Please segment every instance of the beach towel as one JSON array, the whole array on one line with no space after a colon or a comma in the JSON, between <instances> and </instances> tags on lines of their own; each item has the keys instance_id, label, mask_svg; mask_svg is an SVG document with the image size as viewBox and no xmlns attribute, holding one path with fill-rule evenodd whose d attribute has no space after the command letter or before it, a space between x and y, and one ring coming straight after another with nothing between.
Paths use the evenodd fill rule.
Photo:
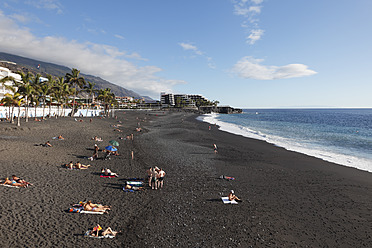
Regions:
<instances>
[{"instance_id":1,"label":"beach towel","mask_svg":"<svg viewBox=\"0 0 372 248\"><path fill-rule=\"evenodd\" d=\"M234 201L236 200L230 201L228 197L221 197L222 200L224 204L238 204L238 202Z\"/></svg>"},{"instance_id":2,"label":"beach towel","mask_svg":"<svg viewBox=\"0 0 372 248\"><path fill-rule=\"evenodd\" d=\"M143 182L139 181L127 181L126 184L128 185L142 187L143 186Z\"/></svg>"},{"instance_id":3,"label":"beach towel","mask_svg":"<svg viewBox=\"0 0 372 248\"><path fill-rule=\"evenodd\" d=\"M9 185L7 184L1 184L2 186L14 188L21 188L21 187Z\"/></svg>"},{"instance_id":4,"label":"beach towel","mask_svg":"<svg viewBox=\"0 0 372 248\"><path fill-rule=\"evenodd\" d=\"M84 236L92 238L100 238L98 239L105 238L113 238L116 236L112 235L108 235L108 234L104 236L100 236L96 237L98 236L93 236L89 234L92 230L88 230L84 235Z\"/></svg>"},{"instance_id":5,"label":"beach towel","mask_svg":"<svg viewBox=\"0 0 372 248\"><path fill-rule=\"evenodd\" d=\"M70 207L69 212L74 213L89 214L103 214L106 212L104 211L87 211L85 210L81 207L73 207L75 208L71 208Z\"/></svg>"},{"instance_id":6,"label":"beach towel","mask_svg":"<svg viewBox=\"0 0 372 248\"><path fill-rule=\"evenodd\" d=\"M99 212L95 211L90 211L82 210L78 213L85 214L103 214L107 211L97 211Z\"/></svg>"},{"instance_id":7,"label":"beach towel","mask_svg":"<svg viewBox=\"0 0 372 248\"><path fill-rule=\"evenodd\" d=\"M222 179L231 180L236 180L234 179L236 178L222 175L218 178Z\"/></svg>"},{"instance_id":8,"label":"beach towel","mask_svg":"<svg viewBox=\"0 0 372 248\"><path fill-rule=\"evenodd\" d=\"M101 174L100 177L105 178L114 178L117 176L113 175L105 175Z\"/></svg>"}]
</instances>

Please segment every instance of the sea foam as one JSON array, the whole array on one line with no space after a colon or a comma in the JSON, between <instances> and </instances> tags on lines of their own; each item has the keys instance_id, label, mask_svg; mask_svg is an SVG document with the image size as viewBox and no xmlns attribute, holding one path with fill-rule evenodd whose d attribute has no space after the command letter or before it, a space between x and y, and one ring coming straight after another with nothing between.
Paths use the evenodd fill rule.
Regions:
<instances>
[{"instance_id":1,"label":"sea foam","mask_svg":"<svg viewBox=\"0 0 372 248\"><path fill-rule=\"evenodd\" d=\"M231 133L242 136L259 140L262 140L279 147L285 148L286 150L298 152L304 154L318 158L330 162L346 166L351 167L370 172L372 172L372 160L365 158L361 158L353 156L335 152L326 147L318 147L313 144L309 144L291 139L272 135L265 134L255 130L240 125L224 122L218 119L219 114L211 113L213 114L206 114L198 117L197 119L204 122L219 126L219 130L225 131Z\"/></svg>"}]
</instances>

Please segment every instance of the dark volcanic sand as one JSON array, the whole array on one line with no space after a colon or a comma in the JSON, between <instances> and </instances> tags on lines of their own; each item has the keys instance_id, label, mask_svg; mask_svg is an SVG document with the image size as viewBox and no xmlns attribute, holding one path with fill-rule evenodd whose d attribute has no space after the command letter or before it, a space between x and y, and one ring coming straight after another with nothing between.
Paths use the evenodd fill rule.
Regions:
<instances>
[{"instance_id":1,"label":"dark volcanic sand","mask_svg":"<svg viewBox=\"0 0 372 248\"><path fill-rule=\"evenodd\" d=\"M32 121L17 128L7 123L0 123L0 178L15 174L33 183L31 187L24 189L0 187L0 247L227 247L372 247L372 174L326 162L318 159L282 149L266 143L222 132L215 127L208 131L208 124L196 121L194 115L181 113L129 111L117 112L118 120L123 120L122 133L115 132L110 125L119 123L114 119L94 119L91 124L87 118L82 122L75 122L73 118L50 119L42 123ZM156 191L148 189L143 192L125 193L121 190L127 177L145 177L145 170L151 166L163 167L166 172L165 188ZM71 205L82 200L91 200L113 206L112 210L106 215L88 215L65 212ZM103 149L112 138L118 140L120 156L107 160L90 161L85 158L93 155L93 145L97 143ZM84 232L98 223L104 227L109 226L124 233L113 239L96 239L84 237ZM81 171L64 169L60 166L70 160L93 164L91 168ZM224 205L221 200L232 188L244 201L236 205ZM102 167L107 167L120 174L119 178L100 178L98 174ZM48 148L33 145L43 143L49 139L54 147ZM134 141L116 139L131 133L135 136ZM221 175L233 176L237 180L229 181L217 179ZM103 138L104 142L95 142L89 139L96 135ZM144 131L139 134L134 130L139 121ZM63 134L66 140L58 141L50 138ZM218 145L219 154L213 154L213 142ZM129 154L133 149L135 158L132 162Z\"/></svg>"}]
</instances>

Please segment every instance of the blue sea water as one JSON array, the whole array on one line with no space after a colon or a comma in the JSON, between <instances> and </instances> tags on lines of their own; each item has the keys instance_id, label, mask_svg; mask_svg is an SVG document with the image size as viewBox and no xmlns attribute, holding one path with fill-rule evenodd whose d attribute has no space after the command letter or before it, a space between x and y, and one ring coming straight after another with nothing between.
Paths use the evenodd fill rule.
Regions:
<instances>
[{"instance_id":1,"label":"blue sea water","mask_svg":"<svg viewBox=\"0 0 372 248\"><path fill-rule=\"evenodd\" d=\"M232 114L228 115L220 114L210 114L199 117L200 120L213 124L217 124L222 130L252 138L263 140L281 147L294 151L317 157L328 161L372 172L372 109L244 109L242 114Z\"/></svg>"}]
</instances>

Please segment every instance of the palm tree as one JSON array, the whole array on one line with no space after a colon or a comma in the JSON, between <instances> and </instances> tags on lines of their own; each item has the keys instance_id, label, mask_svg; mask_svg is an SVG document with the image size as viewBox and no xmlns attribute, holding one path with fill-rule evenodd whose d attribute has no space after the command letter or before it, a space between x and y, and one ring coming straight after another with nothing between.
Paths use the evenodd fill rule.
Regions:
<instances>
[{"instance_id":1,"label":"palm tree","mask_svg":"<svg viewBox=\"0 0 372 248\"><path fill-rule=\"evenodd\" d=\"M86 84L84 78L79 76L80 72L80 71L74 68L73 68L71 72L72 73L67 73L65 77L66 77L66 82L70 84L75 89L75 93L73 98L73 102L71 116L73 116L75 112L75 103L76 97L79 91L78 90L78 86L81 90L85 84Z\"/></svg>"},{"instance_id":2,"label":"palm tree","mask_svg":"<svg viewBox=\"0 0 372 248\"><path fill-rule=\"evenodd\" d=\"M47 96L50 95L52 87L53 86L55 81L54 82L53 76L49 75L47 76L48 80L48 81L43 82L40 87L39 90L40 95L42 100L43 100L43 114L42 118L44 119L45 118L45 114L46 100ZM50 99L50 104L51 102L51 97ZM51 106L51 104L48 105Z\"/></svg>"},{"instance_id":3,"label":"palm tree","mask_svg":"<svg viewBox=\"0 0 372 248\"><path fill-rule=\"evenodd\" d=\"M13 100L15 105L19 106L18 107L18 113L17 122L17 126L20 126L20 120L21 106L24 100L25 99L23 99L21 94L17 92L14 96Z\"/></svg>"},{"instance_id":4,"label":"palm tree","mask_svg":"<svg viewBox=\"0 0 372 248\"><path fill-rule=\"evenodd\" d=\"M113 93L112 93L110 88L105 88L107 89L101 89L99 90L97 99L103 102L105 107L104 112L107 117L109 110L110 106L110 102L115 98Z\"/></svg>"},{"instance_id":5,"label":"palm tree","mask_svg":"<svg viewBox=\"0 0 372 248\"><path fill-rule=\"evenodd\" d=\"M14 94L6 93L4 98L1 101L1 103L3 103L7 106L9 106L9 114L10 120L9 118L10 123L14 123L14 102L15 102L14 98Z\"/></svg>"},{"instance_id":6,"label":"palm tree","mask_svg":"<svg viewBox=\"0 0 372 248\"><path fill-rule=\"evenodd\" d=\"M14 108L16 99L20 97L19 96L15 94L19 94L18 91L19 89L15 86L7 85L4 83L11 81L13 84L14 85L19 83L12 77L8 77L8 76L0 80L1 84L2 82L3 84L6 89L11 91L13 93L9 93L5 94L5 98L1 100L9 106L10 121L12 123L14 123Z\"/></svg>"},{"instance_id":7,"label":"palm tree","mask_svg":"<svg viewBox=\"0 0 372 248\"><path fill-rule=\"evenodd\" d=\"M95 83L92 83L88 81L86 86L84 87L84 91L88 93L89 97L93 98L92 99L91 106L94 102L94 97L97 92L97 91L98 90L94 89L95 85ZM87 112L86 117L88 114L89 107L87 107ZM90 100L86 101L89 102L89 101ZM87 105L89 106L89 104Z\"/></svg>"},{"instance_id":8,"label":"palm tree","mask_svg":"<svg viewBox=\"0 0 372 248\"><path fill-rule=\"evenodd\" d=\"M32 74L29 72L26 74L22 72L17 72L21 77L21 79L23 83L18 85L20 86L20 93L24 96L25 108L25 118L27 123L28 121L28 116L29 100L31 96L33 93L34 89L31 84L31 83L33 79L33 74Z\"/></svg>"}]
</instances>

